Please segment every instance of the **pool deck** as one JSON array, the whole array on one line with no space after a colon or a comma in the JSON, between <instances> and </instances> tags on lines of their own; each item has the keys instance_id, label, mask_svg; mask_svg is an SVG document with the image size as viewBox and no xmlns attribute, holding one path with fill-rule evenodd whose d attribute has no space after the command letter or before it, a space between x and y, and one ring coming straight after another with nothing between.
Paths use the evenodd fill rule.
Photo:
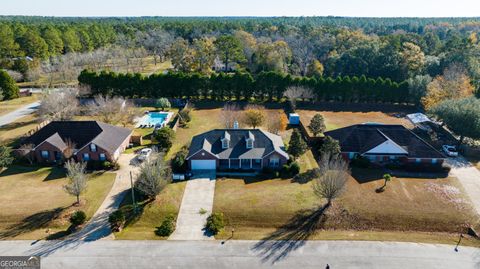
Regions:
<instances>
[{"instance_id":1,"label":"pool deck","mask_svg":"<svg viewBox=\"0 0 480 269\"><path fill-rule=\"evenodd\" d=\"M135 128L140 128L140 126L145 125L149 125L147 121L149 117L148 118L149 114L145 114L145 115L137 119L137 124L136 122ZM161 123L162 127L164 127L172 118L174 114L173 112L151 112L154 113L162 113L166 114L165 120ZM155 124L149 124L152 126L148 128L152 128L155 127Z\"/></svg>"}]
</instances>

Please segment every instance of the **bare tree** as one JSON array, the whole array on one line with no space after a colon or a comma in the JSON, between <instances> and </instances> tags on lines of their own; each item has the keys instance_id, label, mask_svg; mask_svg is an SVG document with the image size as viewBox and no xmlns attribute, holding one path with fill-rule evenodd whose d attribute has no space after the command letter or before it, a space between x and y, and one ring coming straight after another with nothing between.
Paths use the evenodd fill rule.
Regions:
<instances>
[{"instance_id":1,"label":"bare tree","mask_svg":"<svg viewBox=\"0 0 480 269\"><path fill-rule=\"evenodd\" d=\"M86 167L86 163L76 162L72 160L66 162L65 167L67 171L68 184L64 185L64 188L67 193L73 196L76 196L77 201L76 204L79 205L80 203L80 195L86 190L87 186L87 176L85 171Z\"/></svg>"},{"instance_id":2,"label":"bare tree","mask_svg":"<svg viewBox=\"0 0 480 269\"><path fill-rule=\"evenodd\" d=\"M98 95L94 97L94 101L87 104L87 106L90 115L97 117L100 121L111 124L116 124L120 123L124 126L129 124L133 124L136 117L139 116L135 108L132 103L125 99L121 97L113 97Z\"/></svg>"},{"instance_id":3,"label":"bare tree","mask_svg":"<svg viewBox=\"0 0 480 269\"><path fill-rule=\"evenodd\" d=\"M34 156L32 153L34 146L33 144L22 144L19 149L16 150L17 155L23 158L27 159L30 164L33 164Z\"/></svg>"},{"instance_id":4,"label":"bare tree","mask_svg":"<svg viewBox=\"0 0 480 269\"><path fill-rule=\"evenodd\" d=\"M54 90L48 90L43 93L39 109L38 108L37 113L42 120L57 120L61 121L70 120L79 112L79 103L77 97L77 89L58 89Z\"/></svg>"},{"instance_id":5,"label":"bare tree","mask_svg":"<svg viewBox=\"0 0 480 269\"><path fill-rule=\"evenodd\" d=\"M163 155L158 153L159 152L154 151L143 163L140 168L140 172L137 179L135 183L135 189L136 189L153 200L155 200L157 195L163 190L170 181L171 174L170 169L166 164L164 160Z\"/></svg>"},{"instance_id":6,"label":"bare tree","mask_svg":"<svg viewBox=\"0 0 480 269\"><path fill-rule=\"evenodd\" d=\"M341 156L336 155L324 154L319 162L320 172L320 176L316 178L312 185L314 193L318 197L322 199L327 199L327 203L325 207L330 206L333 200L341 195L345 188L346 183L350 175L350 171L347 162L343 160Z\"/></svg>"},{"instance_id":7,"label":"bare tree","mask_svg":"<svg viewBox=\"0 0 480 269\"><path fill-rule=\"evenodd\" d=\"M221 120L224 124L225 128L232 128L233 126L235 121L239 121L240 113L240 109L238 105L234 103L226 103L223 108L220 115L221 116Z\"/></svg>"},{"instance_id":8,"label":"bare tree","mask_svg":"<svg viewBox=\"0 0 480 269\"><path fill-rule=\"evenodd\" d=\"M311 89L299 86L289 86L284 93L284 96L287 97L291 105L292 110L296 110L296 105L297 99L301 98L302 99L311 99L315 97L314 93Z\"/></svg>"},{"instance_id":9,"label":"bare tree","mask_svg":"<svg viewBox=\"0 0 480 269\"><path fill-rule=\"evenodd\" d=\"M69 160L73 155L75 150L76 144L69 139L66 139L65 143L66 145L66 147L64 151L63 152L63 157L66 159L64 160Z\"/></svg>"}]
</instances>

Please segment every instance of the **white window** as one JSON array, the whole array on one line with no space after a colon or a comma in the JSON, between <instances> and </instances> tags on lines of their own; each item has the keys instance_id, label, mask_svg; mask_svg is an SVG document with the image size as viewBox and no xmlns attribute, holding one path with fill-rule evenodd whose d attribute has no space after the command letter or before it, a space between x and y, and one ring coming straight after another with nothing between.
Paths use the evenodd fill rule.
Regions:
<instances>
[{"instance_id":1,"label":"white window","mask_svg":"<svg viewBox=\"0 0 480 269\"><path fill-rule=\"evenodd\" d=\"M390 160L395 160L396 158L396 156L390 156Z\"/></svg>"},{"instance_id":2,"label":"white window","mask_svg":"<svg viewBox=\"0 0 480 269\"><path fill-rule=\"evenodd\" d=\"M279 159L277 158L271 158L270 161L270 166L273 167L278 167L279 165Z\"/></svg>"},{"instance_id":3,"label":"white window","mask_svg":"<svg viewBox=\"0 0 480 269\"><path fill-rule=\"evenodd\" d=\"M246 142L246 146L248 149L252 149L253 147L253 140L251 139L247 139Z\"/></svg>"},{"instance_id":4,"label":"white window","mask_svg":"<svg viewBox=\"0 0 480 269\"><path fill-rule=\"evenodd\" d=\"M106 155L104 153L100 153L102 154L99 154L99 158L101 161L105 161L106 159Z\"/></svg>"},{"instance_id":5,"label":"white window","mask_svg":"<svg viewBox=\"0 0 480 269\"><path fill-rule=\"evenodd\" d=\"M432 164L436 164L437 163L437 159L432 159Z\"/></svg>"},{"instance_id":6,"label":"white window","mask_svg":"<svg viewBox=\"0 0 480 269\"><path fill-rule=\"evenodd\" d=\"M420 158L416 158L416 163L421 163L421 159Z\"/></svg>"},{"instance_id":7,"label":"white window","mask_svg":"<svg viewBox=\"0 0 480 269\"><path fill-rule=\"evenodd\" d=\"M92 143L91 145L90 143L90 148L91 152L96 152L97 150L96 145Z\"/></svg>"},{"instance_id":8,"label":"white window","mask_svg":"<svg viewBox=\"0 0 480 269\"><path fill-rule=\"evenodd\" d=\"M223 139L222 142L222 148L225 149L229 148L229 140L227 139Z\"/></svg>"},{"instance_id":9,"label":"white window","mask_svg":"<svg viewBox=\"0 0 480 269\"><path fill-rule=\"evenodd\" d=\"M84 153L83 156L83 160L85 161L89 161L90 159L90 157L88 153Z\"/></svg>"},{"instance_id":10,"label":"white window","mask_svg":"<svg viewBox=\"0 0 480 269\"><path fill-rule=\"evenodd\" d=\"M49 152L47 151L41 151L41 154L42 158L47 159L49 158Z\"/></svg>"}]
</instances>

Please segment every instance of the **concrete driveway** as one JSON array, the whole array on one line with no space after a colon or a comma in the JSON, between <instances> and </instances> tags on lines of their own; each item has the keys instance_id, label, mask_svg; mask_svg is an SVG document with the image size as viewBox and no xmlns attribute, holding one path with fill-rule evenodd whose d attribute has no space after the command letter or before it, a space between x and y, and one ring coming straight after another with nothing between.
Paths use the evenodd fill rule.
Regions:
<instances>
[{"instance_id":1,"label":"concrete driveway","mask_svg":"<svg viewBox=\"0 0 480 269\"><path fill-rule=\"evenodd\" d=\"M34 102L7 114L0 116L0 127L1 127L17 120L36 111L38 108L40 104L40 102Z\"/></svg>"},{"instance_id":2,"label":"concrete driveway","mask_svg":"<svg viewBox=\"0 0 480 269\"><path fill-rule=\"evenodd\" d=\"M473 166L472 164L462 157L455 158L448 158L446 162L448 164L452 167L450 174L457 177L460 182L463 186L473 205L478 215L480 216L480 171Z\"/></svg>"},{"instance_id":3,"label":"concrete driveway","mask_svg":"<svg viewBox=\"0 0 480 269\"><path fill-rule=\"evenodd\" d=\"M73 234L66 239L66 241L71 240L79 240L92 241L100 239L115 239L112 233L108 222L108 218L111 213L118 209L124 197L128 194L131 187L130 178L130 172L132 172L135 180L135 175L138 171L138 167L133 165L136 156L133 154L121 154L118 161L120 168L116 173L116 177L113 185L107 196L94 215L84 228L77 233Z\"/></svg>"},{"instance_id":4,"label":"concrete driveway","mask_svg":"<svg viewBox=\"0 0 480 269\"><path fill-rule=\"evenodd\" d=\"M305 241L298 248L290 249L285 253L272 242L264 244L265 248L258 247L264 241L228 241L223 244L219 241L132 241L100 240L93 242L87 242L73 247L69 245L55 246L54 242L44 241L31 245L31 241L0 241L0 255L4 256L17 255L42 255L41 263L42 269L59 268L100 268L104 269L133 268L244 268L248 269L261 268L307 268L324 269L328 263L331 269L388 269L469 269L480 268L480 249L460 246L458 252L453 251L455 246L447 245L409 243L353 241Z\"/></svg>"},{"instance_id":5,"label":"concrete driveway","mask_svg":"<svg viewBox=\"0 0 480 269\"><path fill-rule=\"evenodd\" d=\"M215 179L211 177L202 177L189 180L187 183L182 200L176 224L176 228L173 234L169 238L169 240L208 240L214 239L213 236L208 235L204 230L207 217L212 213L215 187ZM206 213L200 215L200 210L204 209Z\"/></svg>"}]
</instances>

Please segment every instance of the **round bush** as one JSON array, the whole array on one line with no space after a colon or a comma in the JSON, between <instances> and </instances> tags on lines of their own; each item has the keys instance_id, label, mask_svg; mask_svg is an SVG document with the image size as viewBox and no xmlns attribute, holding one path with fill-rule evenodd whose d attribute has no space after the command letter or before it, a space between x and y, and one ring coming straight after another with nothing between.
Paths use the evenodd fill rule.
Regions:
<instances>
[{"instance_id":1,"label":"round bush","mask_svg":"<svg viewBox=\"0 0 480 269\"><path fill-rule=\"evenodd\" d=\"M82 211L75 211L70 217L70 223L75 226L76 226L80 225L84 223L86 219L86 214Z\"/></svg>"},{"instance_id":2,"label":"round bush","mask_svg":"<svg viewBox=\"0 0 480 269\"><path fill-rule=\"evenodd\" d=\"M209 231L214 235L218 234L224 227L225 225L224 221L224 217L223 213L213 213L207 218L206 229Z\"/></svg>"},{"instance_id":3,"label":"round bush","mask_svg":"<svg viewBox=\"0 0 480 269\"><path fill-rule=\"evenodd\" d=\"M292 176L299 174L300 170L300 167L298 163L296 162L294 162L290 164L289 171Z\"/></svg>"},{"instance_id":4,"label":"round bush","mask_svg":"<svg viewBox=\"0 0 480 269\"><path fill-rule=\"evenodd\" d=\"M175 217L172 215L168 215L163 221L159 227L157 227L157 229L155 232L156 235L165 237L170 235L174 232L176 223L175 222Z\"/></svg>"},{"instance_id":5,"label":"round bush","mask_svg":"<svg viewBox=\"0 0 480 269\"><path fill-rule=\"evenodd\" d=\"M112 230L114 231L118 231L123 225L125 222L125 216L123 212L124 211L118 210L110 214L109 219L108 219Z\"/></svg>"}]
</instances>

